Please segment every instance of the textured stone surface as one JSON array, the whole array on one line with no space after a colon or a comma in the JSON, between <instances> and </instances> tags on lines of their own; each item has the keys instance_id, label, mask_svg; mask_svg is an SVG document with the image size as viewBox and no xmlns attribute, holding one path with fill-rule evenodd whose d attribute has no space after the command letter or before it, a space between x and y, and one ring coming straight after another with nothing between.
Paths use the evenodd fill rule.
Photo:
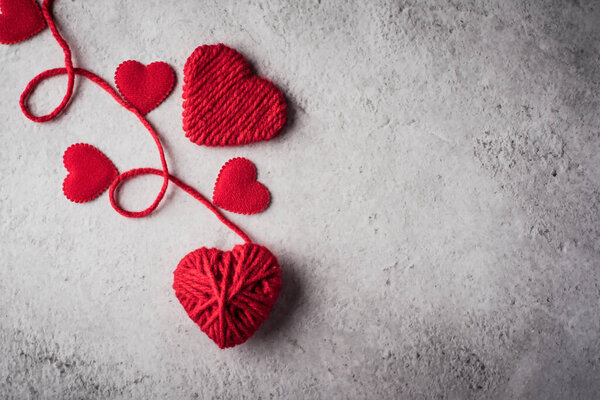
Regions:
<instances>
[{"instance_id":1,"label":"textured stone surface","mask_svg":"<svg viewBox=\"0 0 600 400\"><path fill-rule=\"evenodd\" d=\"M160 211L145 220L126 220L111 209L106 194L90 204L76 206L61 196L63 150L80 140L100 147L120 169L160 165L151 139L136 120L91 83L81 82L68 112L55 122L37 126L22 117L17 100L28 80L44 68L59 66L63 57L48 31L18 46L0 46L0 155L0 398L179 398L593 399L600 398L600 103L600 4L596 1L306 1L57 1L58 22L73 47L77 63L110 79L121 60L167 61L179 71L175 94L148 116L163 136L173 172L208 195L220 166L231 156L245 156L257 164L260 179L271 189L274 201L265 214L232 217L279 257L284 273L284 290L271 318L247 344L228 351L220 351L187 317L171 291L172 271L184 255L200 246L232 247L237 238L188 195L172 188ZM199 44L224 42L238 49L284 90L290 101L293 120L283 136L270 143L230 149L205 149L188 142L181 129L181 71L187 57ZM127 207L146 207L161 184L159 179L141 178L123 190ZM65 78L44 83L33 99L37 110L50 110L64 92Z\"/></svg>"}]
</instances>

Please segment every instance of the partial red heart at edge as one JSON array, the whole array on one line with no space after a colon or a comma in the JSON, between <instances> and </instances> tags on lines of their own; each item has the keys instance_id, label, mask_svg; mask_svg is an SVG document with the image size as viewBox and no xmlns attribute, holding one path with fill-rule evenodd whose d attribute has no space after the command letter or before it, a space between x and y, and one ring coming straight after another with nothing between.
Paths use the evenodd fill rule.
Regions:
<instances>
[{"instance_id":1,"label":"partial red heart at edge","mask_svg":"<svg viewBox=\"0 0 600 400\"><path fill-rule=\"evenodd\" d=\"M130 60L124 62L119 65L115 73L115 83L123 98L131 105L144 115L148 113L158 106L171 92L174 86L176 79L174 69L165 62L154 62L146 66L138 61Z\"/></svg>"},{"instance_id":2,"label":"partial red heart at edge","mask_svg":"<svg viewBox=\"0 0 600 400\"><path fill-rule=\"evenodd\" d=\"M270 200L270 195L268 189L261 183L257 181L257 173L256 168L252 162L244 158L234 158L225 163L220 172L216 181L213 193L213 203L217 206L231 212L249 215L263 211L268 205Z\"/></svg>"},{"instance_id":3,"label":"partial red heart at edge","mask_svg":"<svg viewBox=\"0 0 600 400\"><path fill-rule=\"evenodd\" d=\"M37 3L33 0L0 0L0 43L5 44L14 44L27 39L35 35L45 28L46 24L41 11Z\"/></svg>"},{"instance_id":4,"label":"partial red heart at edge","mask_svg":"<svg viewBox=\"0 0 600 400\"><path fill-rule=\"evenodd\" d=\"M65 152L63 156L63 162L65 167L69 173L64 180L63 185L63 193L71 202L82 203L90 201L102 194L118 176L118 171L110 159L99 150L91 145L83 143L78 143L70 146Z\"/></svg>"}]
</instances>

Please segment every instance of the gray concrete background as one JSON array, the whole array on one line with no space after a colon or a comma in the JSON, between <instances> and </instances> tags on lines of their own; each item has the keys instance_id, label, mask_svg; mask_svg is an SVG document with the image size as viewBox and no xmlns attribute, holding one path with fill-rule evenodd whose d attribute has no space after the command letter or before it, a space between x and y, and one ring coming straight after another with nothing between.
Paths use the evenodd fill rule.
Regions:
<instances>
[{"instance_id":1,"label":"gray concrete background","mask_svg":"<svg viewBox=\"0 0 600 400\"><path fill-rule=\"evenodd\" d=\"M73 48L77 63L110 80L117 65L127 59L168 61L179 73L176 91L148 117L162 135L173 172L208 195L221 165L233 155L251 158L274 198L265 214L231 217L280 258L285 286L271 318L247 344L222 352L188 319L171 290L173 268L186 253L201 246L231 247L237 239L195 200L173 187L158 212L144 220L128 220L113 212L106 195L84 206L71 203L62 196L62 153L73 142L89 142L104 151L121 171L140 166L160 166L153 142L138 121L90 82L78 82L73 103L62 118L40 126L21 115L17 100L28 80L43 69L61 66L62 54L47 30L23 44L0 47L0 208L0 398L293 399L600 399L600 113L600 3L596 1L265 1L56 1L57 21ZM265 74L284 90L290 103L292 123L276 141L239 148L215 149L197 147L185 138L180 124L182 67L196 45L220 42L233 46L247 56L260 74ZM149 205L161 182L148 176L124 188L125 205L136 209ZM50 110L60 100L67 80L58 78L41 86L33 99L38 112Z\"/></svg>"}]
</instances>

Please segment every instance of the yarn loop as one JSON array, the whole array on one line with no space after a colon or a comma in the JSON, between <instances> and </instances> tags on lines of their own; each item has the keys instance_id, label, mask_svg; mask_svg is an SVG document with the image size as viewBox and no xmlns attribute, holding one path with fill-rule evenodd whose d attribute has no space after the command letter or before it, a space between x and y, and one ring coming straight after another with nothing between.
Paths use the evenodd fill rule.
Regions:
<instances>
[{"instance_id":1,"label":"yarn loop","mask_svg":"<svg viewBox=\"0 0 600 400\"><path fill-rule=\"evenodd\" d=\"M42 7L42 13L55 39L63 51L65 67L46 70L34 77L27 85L20 97L20 104L23 114L32 121L42 123L50 121L58 117L66 108L73 94L75 76L81 76L96 84L110 95L123 107L135 115L151 135L158 149L162 170L151 168L138 168L124 172L118 175L109 187L109 196L112 207L120 214L130 218L139 218L147 216L155 210L164 198L170 180L204 204L224 223L246 242L250 242L249 237L238 227L221 214L205 197L195 190L170 174L161 140L152 125L138 109L122 98L112 86L102 78L90 71L82 68L77 68L73 66L71 49L68 44L61 35L53 19L51 10L54 0L44 0ZM117 199L118 189L122 183L134 177L146 174L160 175L163 179L162 185L152 204L142 211L132 211L122 208ZM59 75L68 75L67 90L61 103L49 114L41 116L34 115L29 109L28 100L39 84L45 80Z\"/></svg>"}]
</instances>

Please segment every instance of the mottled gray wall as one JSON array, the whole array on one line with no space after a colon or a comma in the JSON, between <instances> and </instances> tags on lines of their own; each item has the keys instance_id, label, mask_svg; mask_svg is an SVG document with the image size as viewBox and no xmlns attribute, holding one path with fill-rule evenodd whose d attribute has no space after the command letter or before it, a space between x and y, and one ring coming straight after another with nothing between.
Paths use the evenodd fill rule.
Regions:
<instances>
[{"instance_id":1,"label":"mottled gray wall","mask_svg":"<svg viewBox=\"0 0 600 400\"><path fill-rule=\"evenodd\" d=\"M62 197L62 153L72 142L87 141L107 153L120 169L159 165L154 144L137 121L91 83L81 82L69 111L56 122L36 126L19 114L18 97L28 80L44 68L60 66L62 56L48 31L18 46L0 46L0 232L0 398L132 398L497 399L600 399L600 114L600 3L596 1L281 1L57 1L57 18L76 55L76 62L110 80L118 63L131 57L146 63L163 59L177 68L179 82L174 94L149 117L163 137L173 172L208 194L220 166L232 155L253 159L274 198L268 212L255 216L233 216L256 240L268 246L282 262L285 286L271 318L247 344L222 352L189 321L171 291L172 271L182 256L200 246L230 247L236 240L211 214L182 192L172 188L159 212L145 220L128 220L113 212L106 195L87 205L74 205ZM182 66L195 46L222 41L242 51L259 71L278 83L290 100L292 121L285 134L271 143L239 148L211 149L194 146L183 136L180 119ZM161 182L144 177L124 189L127 207L147 206ZM64 78L44 84L33 100L38 111L50 109L64 93Z\"/></svg>"}]
</instances>

